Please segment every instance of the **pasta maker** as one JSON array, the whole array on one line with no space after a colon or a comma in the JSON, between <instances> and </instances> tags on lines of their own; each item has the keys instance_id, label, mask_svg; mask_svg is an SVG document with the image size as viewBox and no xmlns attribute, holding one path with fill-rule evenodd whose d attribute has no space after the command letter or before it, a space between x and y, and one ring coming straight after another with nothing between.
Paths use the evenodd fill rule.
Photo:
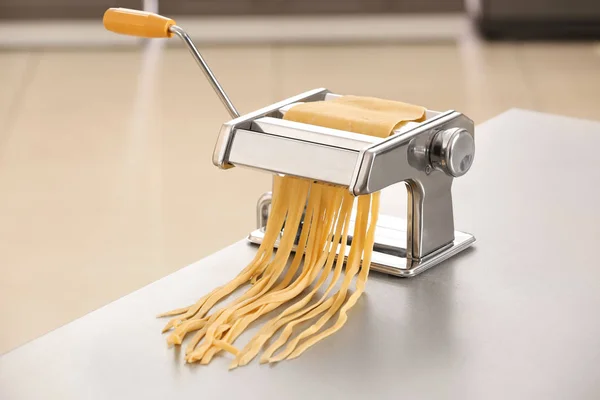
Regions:
<instances>
[{"instance_id":1,"label":"pasta maker","mask_svg":"<svg viewBox=\"0 0 600 400\"><path fill-rule=\"evenodd\" d=\"M371 269L400 277L412 277L434 266L465 249L475 242L474 235L455 230L451 189L453 181L467 173L472 165L475 151L473 121L461 113L451 110L442 112L427 110L425 121L405 123L386 138L377 138L345 131L289 121L282 118L291 107L302 102L325 101L341 96L323 88L313 89L241 116L236 109L188 35L170 19L153 14L123 9L108 9L103 22L107 28L115 32L147 37L168 37L175 35L181 38L202 70L232 118L221 127L214 150L213 163L220 168L244 167L264 170L274 174L288 175L310 179L344 187L355 197L376 192L403 181L407 189L407 220L381 215L378 220ZM257 205L257 228L247 236L251 243L260 244L263 238L271 200L271 192L261 195Z\"/></svg>"},{"instance_id":2,"label":"pasta maker","mask_svg":"<svg viewBox=\"0 0 600 400\"><path fill-rule=\"evenodd\" d=\"M226 122L221 128L213 156L213 164L224 169L235 166L257 168L276 174L289 175L316 180L346 187L355 196L373 193L400 182L405 182L408 196L407 221L381 214L376 230L371 269L403 277L414 276L468 247L476 240L471 234L455 231L451 187L454 179L465 174L472 164L474 153L474 133L473 122L461 113L454 111L439 112L427 111L425 122L406 124L389 137L384 139L280 119L288 109L299 102L329 100L339 95L331 93L326 89L314 89ZM257 229L249 234L250 242L260 244L263 238L271 197L270 193L265 193L257 203Z\"/></svg>"}]
</instances>

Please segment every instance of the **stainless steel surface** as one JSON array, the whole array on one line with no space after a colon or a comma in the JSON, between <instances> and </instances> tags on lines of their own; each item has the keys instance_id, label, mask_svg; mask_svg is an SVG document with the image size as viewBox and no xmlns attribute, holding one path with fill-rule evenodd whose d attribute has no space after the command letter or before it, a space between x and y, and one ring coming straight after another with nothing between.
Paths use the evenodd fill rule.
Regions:
<instances>
[{"instance_id":1,"label":"stainless steel surface","mask_svg":"<svg viewBox=\"0 0 600 400\"><path fill-rule=\"evenodd\" d=\"M473 123L469 118L458 112L448 111L425 121L416 128L402 134L391 136L362 150L360 155L361 161L357 164L350 188L355 195L372 193L394 184L413 178L415 162L410 158L416 156L411 153L412 144L424 137L430 140L432 133L453 128L461 128L474 133Z\"/></svg>"},{"instance_id":2,"label":"stainless steel surface","mask_svg":"<svg viewBox=\"0 0 600 400\"><path fill-rule=\"evenodd\" d=\"M265 227L267 222L269 212L269 208L272 200L272 192L266 192L260 197L257 203L257 228L259 229Z\"/></svg>"},{"instance_id":3,"label":"stainless steel surface","mask_svg":"<svg viewBox=\"0 0 600 400\"><path fill-rule=\"evenodd\" d=\"M232 118L236 118L240 116L239 112L238 112L215 76L187 33L183 29L176 25L172 25L169 29L169 31L178 36L186 45L192 55L200 67L216 93Z\"/></svg>"},{"instance_id":4,"label":"stainless steel surface","mask_svg":"<svg viewBox=\"0 0 600 400\"><path fill-rule=\"evenodd\" d=\"M361 149L378 142L383 139L318 126L305 124L269 117L263 117L252 121L251 130L239 129L235 130L235 139L231 142L227 162L234 165L251 167L276 173L297 176L321 181L343 186L348 186Z\"/></svg>"},{"instance_id":5,"label":"stainless steel surface","mask_svg":"<svg viewBox=\"0 0 600 400\"><path fill-rule=\"evenodd\" d=\"M475 238L470 234L458 231L454 232L454 239L446 246L430 253L421 259L406 258L407 250L406 244L409 237L406 229L407 221L400 218L386 215L380 215L377 227L371 269L378 272L400 277L413 277L468 248L475 242ZM264 229L257 229L250 233L248 240L255 244L261 244L264 237ZM354 219L352 219L349 231L353 232ZM346 260L350 251L348 247L344 256ZM261 222L265 226L266 220ZM276 241L276 248L280 241ZM292 249L296 251L297 245ZM264 203L260 205L265 207Z\"/></svg>"},{"instance_id":6,"label":"stainless steel surface","mask_svg":"<svg viewBox=\"0 0 600 400\"><path fill-rule=\"evenodd\" d=\"M355 195L368 194L400 182L407 183L408 207L406 230L409 234L406 243L398 243L398 247L405 248L409 263L419 262L428 255L444 247L451 247L455 239L451 194L452 176L465 174L470 166L464 159L472 160L475 146L465 146L469 139L473 142L473 122L459 112L430 113L431 118L421 123L407 127L388 138L384 139L280 119L291 106L303 101L330 100L339 96L319 89L267 107L268 112L255 113L252 117L244 117L244 126L235 120L224 125L215 152L217 161L227 165L245 166L278 174L291 175L347 187ZM432 166L448 174L432 170Z\"/></svg>"},{"instance_id":7,"label":"stainless steel surface","mask_svg":"<svg viewBox=\"0 0 600 400\"><path fill-rule=\"evenodd\" d=\"M280 116L279 109L289 104L304 101L308 101L323 100L328 92L328 90L323 88L318 88L300 94L239 117L225 123L221 128L217 140L213 154L213 164L219 168L226 169L233 167L227 160L233 138L233 134L236 129L245 130L250 130L253 121L260 118L269 116L274 117Z\"/></svg>"},{"instance_id":8,"label":"stainless steel surface","mask_svg":"<svg viewBox=\"0 0 600 400\"><path fill-rule=\"evenodd\" d=\"M474 159L475 149L475 144L473 136L467 130L460 128L453 128L441 131L436 134L433 139L430 150L430 158L432 167L441 171L453 177L459 177L464 175L470 168Z\"/></svg>"},{"instance_id":9,"label":"stainless steel surface","mask_svg":"<svg viewBox=\"0 0 600 400\"><path fill-rule=\"evenodd\" d=\"M255 168L273 173L297 176L321 181L347 187L351 179L353 169L358 159L359 152L332 146L322 145L314 142L300 141L279 136L241 129L236 129L235 134L235 139L232 143L229 152L228 161L234 165Z\"/></svg>"},{"instance_id":10,"label":"stainless steel surface","mask_svg":"<svg viewBox=\"0 0 600 400\"><path fill-rule=\"evenodd\" d=\"M433 171L430 175L420 172L411 179L407 180L407 230L409 234L407 240L407 258L415 260L421 259L433 252L455 241L454 232L453 202L451 190L453 179L438 171Z\"/></svg>"},{"instance_id":11,"label":"stainless steel surface","mask_svg":"<svg viewBox=\"0 0 600 400\"><path fill-rule=\"evenodd\" d=\"M402 134L393 136L362 150L355 168L350 189L356 195L371 193L385 188L402 181L406 182L408 198L407 225L408 238L406 246L408 259L419 260L437 250L450 245L455 240L454 233L453 203L451 190L453 177L432 169L430 157L431 142L437 133L457 129L463 130L473 137L474 133L473 122L462 114L454 111L448 111L424 122L416 128ZM452 141L445 145L450 146Z\"/></svg>"},{"instance_id":12,"label":"stainless steel surface","mask_svg":"<svg viewBox=\"0 0 600 400\"><path fill-rule=\"evenodd\" d=\"M271 367L255 363L228 373L229 356L217 357L210 366L184 365L181 353L168 348L160 331L165 321L153 318L157 313L191 303L236 275L255 254L255 247L241 241L0 357L0 398L4 400L39 399L189 399L199 397L214 399L350 399L565 400L597 400L600 396L600 305L598 240L600 236L600 186L576 182L600 182L597 153L600 146L600 123L518 110L513 110L477 127L477 158L469 173L454 183L455 217L461 229L477 233L477 245L413 279L404 280L375 273L370 276L365 294L350 312L346 326L293 361ZM565 143L586 143L575 151L565 151ZM6 329L18 321L5 322ZM249 338L242 335L240 345Z\"/></svg>"}]
</instances>

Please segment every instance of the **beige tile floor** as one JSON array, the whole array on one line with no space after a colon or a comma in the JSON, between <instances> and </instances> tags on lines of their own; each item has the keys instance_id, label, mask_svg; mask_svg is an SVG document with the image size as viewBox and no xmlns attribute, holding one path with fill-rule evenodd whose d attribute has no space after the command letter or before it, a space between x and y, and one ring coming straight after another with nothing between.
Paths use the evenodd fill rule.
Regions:
<instances>
[{"instance_id":1,"label":"beige tile floor","mask_svg":"<svg viewBox=\"0 0 600 400\"><path fill-rule=\"evenodd\" d=\"M185 49L162 48L161 41L143 50L52 50L29 52L0 52L0 322L0 354L201 258L243 237L254 226L254 205L259 194L269 188L269 175L238 169L225 172L212 167L211 156L218 127L228 117ZM340 93L379 96L422 104L433 109L455 108L468 114L479 123L514 106L591 119L600 119L600 52L595 44L480 44L475 42L462 44L210 47L203 52L242 113L308 89L323 86Z\"/></svg>"}]
</instances>

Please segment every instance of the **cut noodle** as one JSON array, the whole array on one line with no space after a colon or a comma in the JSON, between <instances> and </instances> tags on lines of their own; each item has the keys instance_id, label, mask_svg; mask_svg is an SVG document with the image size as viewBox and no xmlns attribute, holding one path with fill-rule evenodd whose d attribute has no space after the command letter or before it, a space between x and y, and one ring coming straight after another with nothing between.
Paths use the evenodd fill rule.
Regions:
<instances>
[{"instance_id":1,"label":"cut noodle","mask_svg":"<svg viewBox=\"0 0 600 400\"><path fill-rule=\"evenodd\" d=\"M364 291L369 271L379 208L379 193L359 197L351 245L347 245L351 213L356 199L346 189L297 177L276 175L274 179L272 204L263 240L254 258L233 280L215 289L190 306L163 313L159 317L171 317L162 332L170 332L166 341L171 345L180 345L188 334L194 333L186 346L185 358L187 362L209 363L222 350L234 356L230 368L246 365L264 349L260 362L276 362L297 357L309 348L337 331L346 323L348 312L356 303ZM285 115L284 119L385 138L405 122L424 120L425 108L403 103L367 97L345 96L330 101L310 102L294 106ZM258 319L281 307L276 316L267 321L240 351L234 344L239 336ZM236 291L243 288L243 294L224 305L219 305ZM311 321L312 325L293 336L296 326ZM265 349L267 342L281 331L278 338ZM344 268L344 257L336 257L336 253L348 255ZM324 330L325 325L333 320L333 324ZM350 290L355 281L355 291ZM276 240L280 243L275 251ZM295 245L298 249L292 254Z\"/></svg>"}]
</instances>

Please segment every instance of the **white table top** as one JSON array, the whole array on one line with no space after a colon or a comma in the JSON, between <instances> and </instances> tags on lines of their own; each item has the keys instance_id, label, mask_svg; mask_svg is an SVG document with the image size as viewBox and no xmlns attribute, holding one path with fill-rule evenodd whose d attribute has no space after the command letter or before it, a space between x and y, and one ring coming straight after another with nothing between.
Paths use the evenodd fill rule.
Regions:
<instances>
[{"instance_id":1,"label":"white table top","mask_svg":"<svg viewBox=\"0 0 600 400\"><path fill-rule=\"evenodd\" d=\"M456 228L474 234L478 240L474 248L417 277L405 280L372 273L364 296L354 308L345 327L295 360L268 367L256 362L228 373L229 357L216 358L209 366L186 365L178 354L167 346L159 332L165 321L153 318L157 313L195 301L201 295L234 276L254 254L255 247L239 242L0 357L0 399L110 399L275 398L418 399L600 399L600 263L597 255L600 244L600 156L600 123L518 110L512 110L476 128L477 155L472 170L453 185ZM4 320L2 329L10 329L10 323Z\"/></svg>"}]
</instances>

